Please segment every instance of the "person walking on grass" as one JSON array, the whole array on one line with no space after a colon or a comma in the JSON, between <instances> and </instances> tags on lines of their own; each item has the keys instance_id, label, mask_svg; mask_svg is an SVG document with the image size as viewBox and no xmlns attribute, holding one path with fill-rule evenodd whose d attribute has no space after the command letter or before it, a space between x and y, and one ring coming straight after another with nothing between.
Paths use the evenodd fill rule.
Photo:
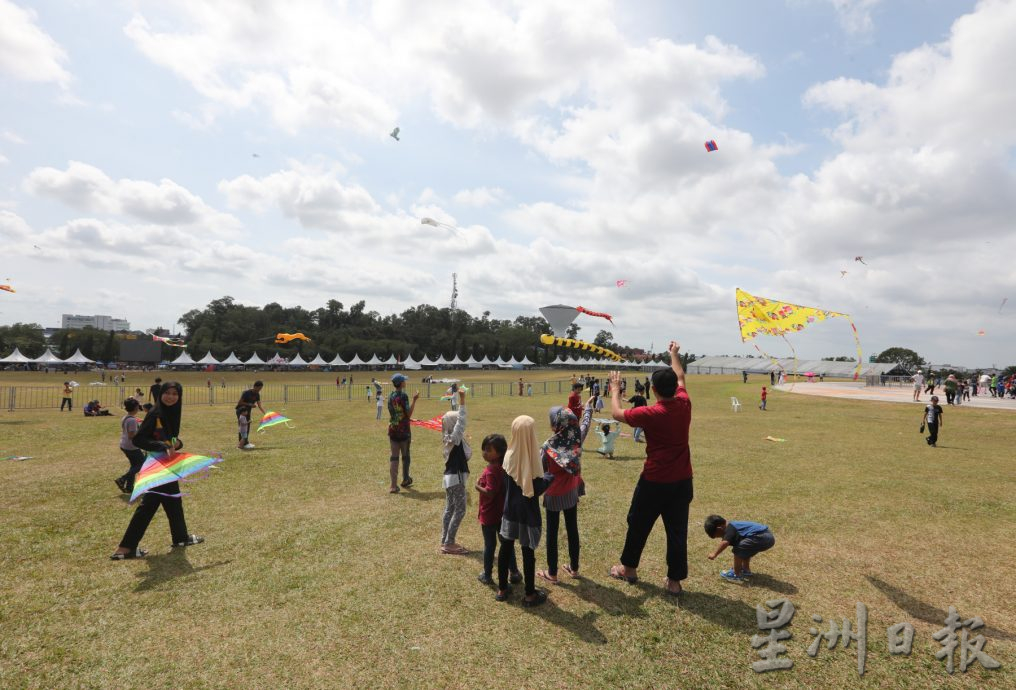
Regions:
<instances>
[{"instance_id":1,"label":"person walking on grass","mask_svg":"<svg viewBox=\"0 0 1016 690\"><path fill-rule=\"evenodd\" d=\"M397 485L400 455L402 460L403 488L408 488L413 482L410 472L411 419L419 396L419 391L414 394L411 402L404 390L408 377L397 372L391 379L394 389L388 398L388 409L390 417L388 432L390 443L390 478L391 482L389 493L398 493L400 487ZM368 397L370 394L370 386L368 386Z\"/></svg>"},{"instance_id":2,"label":"person walking on grass","mask_svg":"<svg viewBox=\"0 0 1016 690\"><path fill-rule=\"evenodd\" d=\"M131 494L133 490L134 478L144 462L145 454L132 442L139 429L139 422L135 415L141 407L139 401L134 397L128 397L123 404L126 414L121 420L121 437L119 447L129 461L129 470L114 481L122 493Z\"/></svg>"},{"instance_id":3,"label":"person walking on grass","mask_svg":"<svg viewBox=\"0 0 1016 690\"><path fill-rule=\"evenodd\" d=\"M766 386L762 386L760 396L759 410L766 411L767 399L767 390Z\"/></svg>"},{"instance_id":4,"label":"person walking on grass","mask_svg":"<svg viewBox=\"0 0 1016 690\"><path fill-rule=\"evenodd\" d=\"M692 405L685 386L685 374L679 358L680 343L670 341L671 368L654 371L651 388L657 402L653 406L623 410L618 392L612 394L612 415L616 421L644 429L647 441L644 468L633 493L627 519L628 528L619 564L611 567L608 573L611 577L633 583L638 582L637 569L647 540L658 518L662 517L667 537L665 592L676 597L682 590L681 581L687 577L687 533L689 509L693 496L693 487L689 440ZM612 379L620 378L619 371L611 372Z\"/></svg>"},{"instance_id":5,"label":"person walking on grass","mask_svg":"<svg viewBox=\"0 0 1016 690\"><path fill-rule=\"evenodd\" d=\"M200 536L188 533L179 483L171 482L159 487L159 492L148 492L144 494L117 549L110 558L114 560L141 558L148 553L138 546L160 505L164 509L170 524L172 547L184 547L202 543L204 539ZM151 453L174 453L182 448L184 443L179 439L182 407L182 386L175 382L167 382L162 385L155 407L147 413L132 441L135 446Z\"/></svg>"},{"instance_id":6,"label":"person walking on grass","mask_svg":"<svg viewBox=\"0 0 1016 690\"><path fill-rule=\"evenodd\" d=\"M471 449L464 436L466 425L465 390L457 390L458 403L457 410L445 412L442 418L442 449L445 461L443 484L446 494L446 505L442 520L442 533L440 551L443 554L463 555L469 551L456 542L457 531L465 514L466 508L466 485L469 475L468 461L471 457Z\"/></svg>"},{"instance_id":7,"label":"person walking on grass","mask_svg":"<svg viewBox=\"0 0 1016 690\"><path fill-rule=\"evenodd\" d=\"M916 374L911 377L913 382L913 401L919 401L921 392L923 388L924 380L923 372L919 369Z\"/></svg>"},{"instance_id":8,"label":"person walking on grass","mask_svg":"<svg viewBox=\"0 0 1016 690\"><path fill-rule=\"evenodd\" d=\"M932 447L937 447L938 433L943 424L943 409L938 403L939 400L937 396L931 396L931 403L925 407L922 417L922 432L926 426L929 435L926 438L927 444Z\"/></svg>"},{"instance_id":9,"label":"person walking on grass","mask_svg":"<svg viewBox=\"0 0 1016 690\"><path fill-rule=\"evenodd\" d=\"M73 389L68 381L65 381L63 385L62 398L60 409L62 412L65 406L66 406L69 412L72 412L72 401Z\"/></svg>"}]
</instances>

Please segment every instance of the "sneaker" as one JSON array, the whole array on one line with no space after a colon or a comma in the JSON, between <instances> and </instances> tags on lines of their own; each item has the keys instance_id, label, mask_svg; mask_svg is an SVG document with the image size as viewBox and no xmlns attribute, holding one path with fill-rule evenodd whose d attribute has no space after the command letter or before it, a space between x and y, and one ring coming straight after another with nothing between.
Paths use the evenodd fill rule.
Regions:
<instances>
[{"instance_id":1,"label":"sneaker","mask_svg":"<svg viewBox=\"0 0 1016 690\"><path fill-rule=\"evenodd\" d=\"M130 493L131 491L127 488L125 480L118 478L114 480L116 485L122 493Z\"/></svg>"},{"instance_id":2,"label":"sneaker","mask_svg":"<svg viewBox=\"0 0 1016 690\"><path fill-rule=\"evenodd\" d=\"M752 576L754 574L749 570L743 570L742 573L742 578L747 578Z\"/></svg>"},{"instance_id":3,"label":"sneaker","mask_svg":"<svg viewBox=\"0 0 1016 690\"><path fill-rule=\"evenodd\" d=\"M727 570L721 571L720 577L728 581L733 582L744 582L744 578L736 575L732 568Z\"/></svg>"},{"instance_id":4,"label":"sneaker","mask_svg":"<svg viewBox=\"0 0 1016 690\"><path fill-rule=\"evenodd\" d=\"M492 585L494 581L493 580L490 575L484 572L482 572L478 575L477 579L481 584L488 585Z\"/></svg>"},{"instance_id":5,"label":"sneaker","mask_svg":"<svg viewBox=\"0 0 1016 690\"><path fill-rule=\"evenodd\" d=\"M248 442L248 443L243 446L242 447L243 450L251 450L255 448L254 444Z\"/></svg>"},{"instance_id":6,"label":"sneaker","mask_svg":"<svg viewBox=\"0 0 1016 690\"><path fill-rule=\"evenodd\" d=\"M517 584L523 581L523 577L521 573L516 571L517 572L510 572L508 580L510 584Z\"/></svg>"},{"instance_id":7,"label":"sneaker","mask_svg":"<svg viewBox=\"0 0 1016 690\"><path fill-rule=\"evenodd\" d=\"M410 487L413 483L413 481L412 477L407 477L402 481L401 486L405 488L406 488Z\"/></svg>"}]
</instances>

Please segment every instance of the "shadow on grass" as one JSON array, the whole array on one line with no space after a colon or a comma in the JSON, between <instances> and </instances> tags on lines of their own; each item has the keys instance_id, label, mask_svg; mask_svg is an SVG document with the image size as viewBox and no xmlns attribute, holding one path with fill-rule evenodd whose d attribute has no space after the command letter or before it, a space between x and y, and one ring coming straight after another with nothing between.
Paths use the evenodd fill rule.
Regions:
<instances>
[{"instance_id":1,"label":"shadow on grass","mask_svg":"<svg viewBox=\"0 0 1016 690\"><path fill-rule=\"evenodd\" d=\"M445 498L447 492L443 491L438 491L422 492L404 488L400 492L400 494L407 498L426 501L435 500L441 498Z\"/></svg>"},{"instance_id":2,"label":"shadow on grass","mask_svg":"<svg viewBox=\"0 0 1016 690\"><path fill-rule=\"evenodd\" d=\"M567 590L587 602L599 607L607 614L613 616L628 616L636 618L643 618L648 615L642 607L645 601L650 597L654 590L659 589L641 582L627 587L641 592L637 595L629 595L624 592L613 587L604 586L584 576L578 579L562 580L558 587Z\"/></svg>"},{"instance_id":3,"label":"shadow on grass","mask_svg":"<svg viewBox=\"0 0 1016 690\"><path fill-rule=\"evenodd\" d=\"M685 590L677 601L680 609L717 625L721 625L731 630L748 633L757 630L755 609L744 602L726 598L710 593Z\"/></svg>"},{"instance_id":4,"label":"shadow on grass","mask_svg":"<svg viewBox=\"0 0 1016 690\"><path fill-rule=\"evenodd\" d=\"M573 634L584 642L592 644L603 645L607 643L607 638L594 626L599 614L591 611L580 617L557 607L553 600L553 591L549 589L547 602L540 606L532 608L523 608L523 611L538 616L547 622L557 625ZM522 606L520 599L517 605Z\"/></svg>"},{"instance_id":5,"label":"shadow on grass","mask_svg":"<svg viewBox=\"0 0 1016 690\"><path fill-rule=\"evenodd\" d=\"M912 596L892 585L874 576L866 575L866 579L897 606L912 617L927 623L941 627L945 625L945 621L949 613L945 610L936 608ZM1009 641L1016 641L1016 635L990 626L987 626L977 631L990 639L1003 639ZM977 612L971 612L970 617L974 616Z\"/></svg>"},{"instance_id":6,"label":"shadow on grass","mask_svg":"<svg viewBox=\"0 0 1016 690\"><path fill-rule=\"evenodd\" d=\"M195 568L186 558L186 548L177 548L168 553L146 557L145 561L150 569L136 576L142 579L135 588L134 592L141 592L148 591L177 578L192 575L202 571L230 564L231 560L223 561Z\"/></svg>"},{"instance_id":7,"label":"shadow on grass","mask_svg":"<svg viewBox=\"0 0 1016 690\"><path fill-rule=\"evenodd\" d=\"M796 586L788 582L777 579L765 574L754 573L750 579L750 585L753 587L760 586L778 593L791 595L799 592Z\"/></svg>"}]
</instances>

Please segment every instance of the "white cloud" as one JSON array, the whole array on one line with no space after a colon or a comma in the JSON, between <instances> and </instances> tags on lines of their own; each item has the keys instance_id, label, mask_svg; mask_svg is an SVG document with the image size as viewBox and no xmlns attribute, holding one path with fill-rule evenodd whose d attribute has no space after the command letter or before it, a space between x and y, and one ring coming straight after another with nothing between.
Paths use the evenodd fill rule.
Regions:
<instances>
[{"instance_id":1,"label":"white cloud","mask_svg":"<svg viewBox=\"0 0 1016 690\"><path fill-rule=\"evenodd\" d=\"M506 197L504 190L498 187L479 187L477 188L460 190L453 197L453 202L459 205L479 208L499 203L503 201Z\"/></svg>"},{"instance_id":2,"label":"white cloud","mask_svg":"<svg viewBox=\"0 0 1016 690\"><path fill-rule=\"evenodd\" d=\"M883 0L829 0L835 8L841 24L848 33L858 34L871 31L874 26L872 15L873 11Z\"/></svg>"},{"instance_id":3,"label":"white cloud","mask_svg":"<svg viewBox=\"0 0 1016 690\"><path fill-rule=\"evenodd\" d=\"M234 232L239 226L235 218L218 212L206 205L201 199L170 179L161 179L158 184L146 181L127 179L113 180L101 170L85 163L70 161L66 170L44 167L34 169L25 181L25 187L34 194L55 198L76 209L113 215L123 215L156 224L174 226L202 224L206 229L217 232Z\"/></svg>"},{"instance_id":4,"label":"white cloud","mask_svg":"<svg viewBox=\"0 0 1016 690\"><path fill-rule=\"evenodd\" d=\"M8 130L4 130L0 135L4 139L12 143L19 144L24 144L27 142L16 133L12 131Z\"/></svg>"},{"instance_id":5,"label":"white cloud","mask_svg":"<svg viewBox=\"0 0 1016 690\"><path fill-rule=\"evenodd\" d=\"M9 0L0 0L0 70L19 80L33 82L52 82L66 88L72 77L63 66L68 61L65 51L55 40L36 25L37 16L34 10L22 8Z\"/></svg>"}]
</instances>

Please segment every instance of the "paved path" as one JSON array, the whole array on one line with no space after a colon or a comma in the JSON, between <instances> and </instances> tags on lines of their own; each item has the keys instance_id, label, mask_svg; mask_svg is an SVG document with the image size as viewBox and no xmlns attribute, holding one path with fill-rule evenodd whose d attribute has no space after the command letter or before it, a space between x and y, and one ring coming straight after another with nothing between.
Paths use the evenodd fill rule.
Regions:
<instances>
[{"instance_id":1,"label":"paved path","mask_svg":"<svg viewBox=\"0 0 1016 690\"><path fill-rule=\"evenodd\" d=\"M867 386L862 382L828 382L814 383L800 382L792 386L788 384L776 387L777 390L799 394L866 400L917 404L912 400L913 392L912 387L893 387ZM1016 410L1016 400L1010 398L1002 399L994 398L989 395L980 395L963 402L963 406L998 409ZM936 389L936 394L939 398L939 404L946 407L944 390ZM922 391L919 402L923 405L930 403L930 395Z\"/></svg>"}]
</instances>

